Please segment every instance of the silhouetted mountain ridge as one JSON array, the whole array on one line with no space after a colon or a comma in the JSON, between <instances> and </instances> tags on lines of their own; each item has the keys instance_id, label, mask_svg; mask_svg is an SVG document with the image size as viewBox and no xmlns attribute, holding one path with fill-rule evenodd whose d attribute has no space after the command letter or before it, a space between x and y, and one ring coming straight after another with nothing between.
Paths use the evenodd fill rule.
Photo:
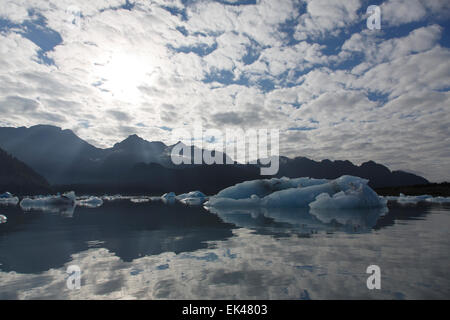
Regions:
<instances>
[{"instance_id":1,"label":"silhouetted mountain ridge","mask_svg":"<svg viewBox=\"0 0 450 320\"><path fill-rule=\"evenodd\" d=\"M104 186L110 184L124 188L167 191L200 189L206 192L247 180L268 178L260 175L259 166L238 164L228 165L183 165L177 166L172 163L170 153L178 144L168 146L158 141L150 142L136 135L132 135L110 148L100 149L77 137L72 131L45 125L39 125L28 128L0 128L0 146L48 179L53 184L71 184ZM422 184L429 183L426 179L413 174L400 171L391 171L385 166L369 161L357 166L347 160L328 160L316 161L303 157L289 158L280 156L280 169L277 177L298 177L302 176L333 179L346 174L369 178L371 187L383 187ZM189 150L204 151L190 145ZM220 155L226 157L225 153Z\"/></svg>"},{"instance_id":2,"label":"silhouetted mountain ridge","mask_svg":"<svg viewBox=\"0 0 450 320\"><path fill-rule=\"evenodd\" d=\"M7 191L17 194L23 195L24 194L47 193L50 191L50 186L46 180L25 164L8 154L4 150L0 149L0 193L3 193Z\"/></svg>"}]
</instances>

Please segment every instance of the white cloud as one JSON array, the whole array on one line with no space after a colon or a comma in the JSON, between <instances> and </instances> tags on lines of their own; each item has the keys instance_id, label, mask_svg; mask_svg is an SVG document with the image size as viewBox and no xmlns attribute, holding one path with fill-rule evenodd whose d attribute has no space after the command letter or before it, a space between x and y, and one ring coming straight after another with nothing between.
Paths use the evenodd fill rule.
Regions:
<instances>
[{"instance_id":1,"label":"white cloud","mask_svg":"<svg viewBox=\"0 0 450 320\"><path fill-rule=\"evenodd\" d=\"M448 174L439 163L445 164L448 158L443 149L448 149L447 116L450 50L439 44L446 30L438 20L422 25L404 36L396 37L387 30L375 33L363 30L348 36L349 28L366 17L357 15L361 7L360 1L306 1L306 12L300 12L301 4L291 1L258 1L257 5L234 6L204 1L198 1L186 7L179 1L136 1L132 11L118 9L125 1L81 1L76 3L83 15L79 29L68 23L66 12L71 2L25 1L4 1L0 7L0 16L18 23L30 18L23 10L33 9L44 17L48 27L60 33L64 41L46 54L56 65L39 64L39 47L19 33L17 28L0 33L0 77L1 81L0 100L1 125L17 126L50 123L73 129L83 138L99 146L109 146L134 132L148 139L167 141L169 132L158 127L165 126L174 127L192 124L201 119L206 126L220 127L233 126L280 128L314 128L309 131L283 131L280 148L289 156L303 155L317 159L334 157L359 162L371 159L392 165L392 169L407 169L425 172L427 178L440 179ZM348 38L332 55L325 54L328 37ZM223 69L233 73L231 83L212 77L213 83L204 82L205 77ZM401 10L390 11L389 7L402 3L389 1L382 9L382 20L391 21ZM279 26L289 21L295 30L294 36L302 41L291 43ZM434 1L423 5L426 14L447 10L445 3ZM186 10L187 20L164 9L162 5ZM267 91L259 87L262 80L273 82L275 89ZM201 47L212 48L208 54L198 54ZM244 61L250 50L254 56L247 65ZM374 101L371 95L381 95L384 99ZM402 16L407 20L423 18ZM420 145L411 152L412 144ZM351 66L342 69L347 62Z\"/></svg>"}]
</instances>

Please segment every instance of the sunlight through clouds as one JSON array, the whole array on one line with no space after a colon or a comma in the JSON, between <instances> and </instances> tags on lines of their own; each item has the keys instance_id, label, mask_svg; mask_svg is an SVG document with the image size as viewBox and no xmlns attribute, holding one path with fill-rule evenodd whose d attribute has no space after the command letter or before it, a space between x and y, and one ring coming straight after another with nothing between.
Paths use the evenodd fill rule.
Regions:
<instances>
[{"instance_id":1,"label":"sunlight through clouds","mask_svg":"<svg viewBox=\"0 0 450 320\"><path fill-rule=\"evenodd\" d=\"M201 119L206 127L221 128L238 126L276 128L281 130L280 153L287 156L305 156L315 159L347 159L359 164L369 159L384 163L392 169L420 171L430 180L448 179L449 161L442 149L448 149L449 123L450 44L448 40L450 10L446 1L427 2L392 0L381 3L382 30L371 31L366 26L368 1L290 1L257 0L253 5L246 2L160 0L155 1L89 0L71 1L9 0L0 3L0 82L0 124L6 126L50 124L73 130L82 138L98 146L107 147L135 132L147 140L168 141L170 132L161 128L184 127ZM293 132L290 128L308 128ZM355 146L367 146L363 152Z\"/></svg>"}]
</instances>

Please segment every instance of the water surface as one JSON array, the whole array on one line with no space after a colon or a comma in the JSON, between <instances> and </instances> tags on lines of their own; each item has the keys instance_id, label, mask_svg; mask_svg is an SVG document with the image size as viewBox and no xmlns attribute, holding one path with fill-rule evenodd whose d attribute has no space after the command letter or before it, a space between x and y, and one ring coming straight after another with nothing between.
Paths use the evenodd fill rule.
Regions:
<instances>
[{"instance_id":1,"label":"water surface","mask_svg":"<svg viewBox=\"0 0 450 320\"><path fill-rule=\"evenodd\" d=\"M24 212L18 207L0 207L0 213L8 217L8 222L0 226L0 299L286 299L450 299L450 206L435 204L400 205L389 202L389 212L368 211L360 212L310 212L306 210L226 210L209 212L202 208L154 203L132 203L127 200L107 202L100 208L76 207L73 213L61 212ZM366 268L374 264L381 268L381 290L368 290ZM66 268L76 264L81 270L81 289L68 290Z\"/></svg>"}]
</instances>

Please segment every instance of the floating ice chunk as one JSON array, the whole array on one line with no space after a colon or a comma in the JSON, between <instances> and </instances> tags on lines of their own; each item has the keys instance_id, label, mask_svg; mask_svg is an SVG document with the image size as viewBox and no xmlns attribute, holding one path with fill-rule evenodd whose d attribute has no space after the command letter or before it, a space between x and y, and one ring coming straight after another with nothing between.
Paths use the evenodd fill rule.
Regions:
<instances>
[{"instance_id":1,"label":"floating ice chunk","mask_svg":"<svg viewBox=\"0 0 450 320\"><path fill-rule=\"evenodd\" d=\"M292 179L285 178L279 179L258 180L241 183L223 190L209 199L205 206L210 207L252 207L257 206L275 208L304 208L309 206L309 204L315 201L317 196L324 194L331 198L335 193L344 192L338 196L338 200L332 198L332 201L338 201L339 205L345 207L356 207L354 200L358 200L357 206L366 208L386 205L386 201L380 198L371 188L367 186L368 180L357 177L349 176L343 176L337 179L331 180L302 178ZM343 195L352 198L341 199ZM325 200L324 195L321 199Z\"/></svg>"},{"instance_id":2,"label":"floating ice chunk","mask_svg":"<svg viewBox=\"0 0 450 320\"><path fill-rule=\"evenodd\" d=\"M103 205L103 201L101 198L95 197L90 197L86 199L79 200L76 202L78 206L86 207L91 208L95 208L99 207Z\"/></svg>"},{"instance_id":3,"label":"floating ice chunk","mask_svg":"<svg viewBox=\"0 0 450 320\"><path fill-rule=\"evenodd\" d=\"M294 188L300 188L323 184L329 182L329 180L323 179L300 178L292 179L283 177L279 179L277 178L246 181L224 189L214 196L217 198L223 198L236 199L236 200L249 198L253 195L256 195L261 198L277 191Z\"/></svg>"},{"instance_id":4,"label":"floating ice chunk","mask_svg":"<svg viewBox=\"0 0 450 320\"><path fill-rule=\"evenodd\" d=\"M150 201L152 199L145 197L141 197L137 198L131 198L130 201L134 203L145 203Z\"/></svg>"},{"instance_id":5,"label":"floating ice chunk","mask_svg":"<svg viewBox=\"0 0 450 320\"><path fill-rule=\"evenodd\" d=\"M423 195L411 196L405 195L401 192L399 196L385 196L384 199L391 201L395 201L403 205L413 205L424 201L432 203L441 203L450 202L450 200L446 200L450 198L450 197L446 198L447 197L434 197L430 195Z\"/></svg>"},{"instance_id":6,"label":"floating ice chunk","mask_svg":"<svg viewBox=\"0 0 450 320\"><path fill-rule=\"evenodd\" d=\"M206 195L199 191L191 191L191 192L179 195L175 197L176 199L177 200L184 204L189 205L200 205L204 203L207 199Z\"/></svg>"},{"instance_id":7,"label":"floating ice chunk","mask_svg":"<svg viewBox=\"0 0 450 320\"><path fill-rule=\"evenodd\" d=\"M175 202L176 198L176 196L174 192L169 192L171 193L166 193L161 196L161 200L165 203L166 203L170 204Z\"/></svg>"},{"instance_id":8,"label":"floating ice chunk","mask_svg":"<svg viewBox=\"0 0 450 320\"><path fill-rule=\"evenodd\" d=\"M101 197L103 201L112 201L125 200L130 199L133 197L127 196L123 196L119 194L115 194L117 195L105 195Z\"/></svg>"},{"instance_id":9,"label":"floating ice chunk","mask_svg":"<svg viewBox=\"0 0 450 320\"><path fill-rule=\"evenodd\" d=\"M3 215L0 215L0 224L3 224L7 222L7 217Z\"/></svg>"},{"instance_id":10,"label":"floating ice chunk","mask_svg":"<svg viewBox=\"0 0 450 320\"><path fill-rule=\"evenodd\" d=\"M252 197L245 199L236 199L216 197L210 197L208 201L204 203L205 208L206 207L225 208L250 208L260 206L260 202L261 202L260 198L255 195L255 197L254 198L252 194Z\"/></svg>"},{"instance_id":11,"label":"floating ice chunk","mask_svg":"<svg viewBox=\"0 0 450 320\"><path fill-rule=\"evenodd\" d=\"M0 194L0 199L4 199L13 198L13 196L10 192L6 192L2 194Z\"/></svg>"},{"instance_id":12,"label":"floating ice chunk","mask_svg":"<svg viewBox=\"0 0 450 320\"><path fill-rule=\"evenodd\" d=\"M32 198L27 198L23 199L20 203L20 207L25 211L36 210L47 212L54 212L61 213L68 216L72 216L73 214L76 202L76 194L72 191L62 195L50 196L39 196Z\"/></svg>"},{"instance_id":13,"label":"floating ice chunk","mask_svg":"<svg viewBox=\"0 0 450 320\"><path fill-rule=\"evenodd\" d=\"M421 201L423 201L427 199L427 198L431 198L433 197L428 195L416 196L407 196L402 193L401 192L399 197L397 197L396 201L403 204L415 204Z\"/></svg>"},{"instance_id":14,"label":"floating ice chunk","mask_svg":"<svg viewBox=\"0 0 450 320\"><path fill-rule=\"evenodd\" d=\"M433 203L450 203L450 197L444 197L438 196L440 197L436 197L426 198L425 201Z\"/></svg>"},{"instance_id":15,"label":"floating ice chunk","mask_svg":"<svg viewBox=\"0 0 450 320\"><path fill-rule=\"evenodd\" d=\"M0 194L0 205L17 205L19 201L18 197L14 197L10 192L6 192L2 194Z\"/></svg>"},{"instance_id":16,"label":"floating ice chunk","mask_svg":"<svg viewBox=\"0 0 450 320\"><path fill-rule=\"evenodd\" d=\"M0 198L0 205L12 205L14 206L18 204L19 202L19 198L17 197L12 197L10 198Z\"/></svg>"},{"instance_id":17,"label":"floating ice chunk","mask_svg":"<svg viewBox=\"0 0 450 320\"><path fill-rule=\"evenodd\" d=\"M315 200L309 204L309 207L313 209L332 209L336 210L343 209L376 208L382 207L386 207L388 201L378 196L372 189L362 182L356 189L348 189L345 191L341 191L331 196L327 193L323 193L317 196Z\"/></svg>"},{"instance_id":18,"label":"floating ice chunk","mask_svg":"<svg viewBox=\"0 0 450 320\"><path fill-rule=\"evenodd\" d=\"M182 203L186 205L191 205L196 206L201 205L205 202L205 198L202 198L197 197L193 198L185 198L179 201Z\"/></svg>"},{"instance_id":19,"label":"floating ice chunk","mask_svg":"<svg viewBox=\"0 0 450 320\"><path fill-rule=\"evenodd\" d=\"M176 196L176 199L181 201L182 200L188 198L207 198L205 194L204 194L200 191L191 191L191 192L183 194Z\"/></svg>"}]
</instances>

